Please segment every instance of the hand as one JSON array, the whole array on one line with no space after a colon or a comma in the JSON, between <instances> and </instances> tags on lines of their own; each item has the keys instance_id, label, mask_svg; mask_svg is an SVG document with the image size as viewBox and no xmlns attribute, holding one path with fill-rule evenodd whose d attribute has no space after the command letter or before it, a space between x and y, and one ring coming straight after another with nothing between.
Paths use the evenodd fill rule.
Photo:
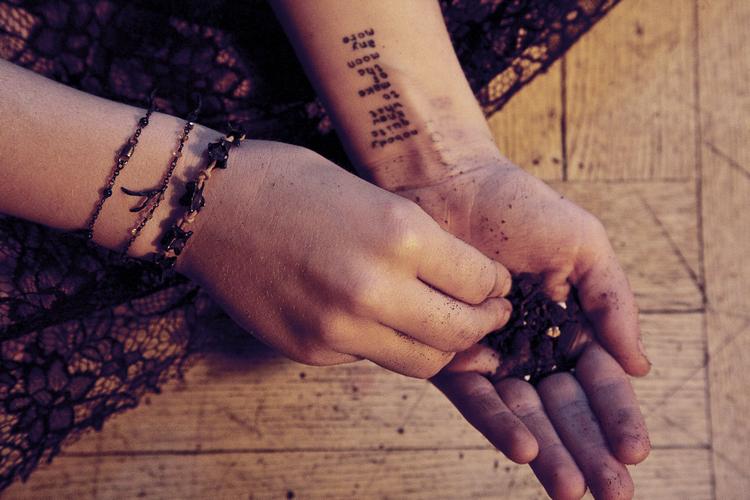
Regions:
<instances>
[{"instance_id":1,"label":"hand","mask_svg":"<svg viewBox=\"0 0 750 500\"><path fill-rule=\"evenodd\" d=\"M464 350L507 321L511 305L501 297L510 289L510 275L504 267L445 231L416 205L355 177L311 151L283 144L255 141L232 151L229 169L216 173L207 185L207 204L195 221L194 233L178 263L178 270L201 283L237 323L294 360L317 365L335 364L366 358L398 373L425 378L432 376L450 361L454 352Z\"/></svg>"},{"instance_id":2,"label":"hand","mask_svg":"<svg viewBox=\"0 0 750 500\"><path fill-rule=\"evenodd\" d=\"M550 496L555 499L580 498L585 493L587 483L596 498L633 498L633 483L623 463L640 463L648 454L650 445L645 424L627 376L620 365L594 340L590 328L586 328L574 338L560 338L560 344L567 352L570 359L578 358L575 374L560 373L544 378L536 388L527 382L505 376L519 359L503 359L495 377L486 377L479 372L498 362L497 354L479 345L457 355L451 363L432 380L456 406L468 421L487 437L494 446L518 463L528 463Z\"/></svg>"},{"instance_id":3,"label":"hand","mask_svg":"<svg viewBox=\"0 0 750 500\"><path fill-rule=\"evenodd\" d=\"M575 375L559 374L544 379L536 389L526 382L508 379L492 382L478 373L495 372L504 361L480 345L457 357L447 370L434 379L435 383L491 442L512 459L520 463L531 462L532 468L553 498L578 498L584 493L587 482L597 498L627 498L632 496L633 484L623 463L635 464L645 459L650 449L647 432L627 375L645 375L650 366L640 346L637 308L625 276L598 220L542 183L498 156L470 157L459 163L463 173L440 181L398 190L399 194L417 202L446 229L507 266L512 273L530 272L543 275L545 291L556 300L563 300L574 285L591 328L588 346L584 336L576 341L580 354ZM455 373L455 370L471 370L475 373Z\"/></svg>"}]
</instances>

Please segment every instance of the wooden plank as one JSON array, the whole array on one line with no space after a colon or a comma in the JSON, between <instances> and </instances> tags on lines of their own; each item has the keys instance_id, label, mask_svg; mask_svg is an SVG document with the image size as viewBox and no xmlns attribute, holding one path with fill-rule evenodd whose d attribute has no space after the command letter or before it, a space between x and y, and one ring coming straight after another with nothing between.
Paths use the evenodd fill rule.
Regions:
<instances>
[{"instance_id":1,"label":"wooden plank","mask_svg":"<svg viewBox=\"0 0 750 500\"><path fill-rule=\"evenodd\" d=\"M647 0L624 0L617 6L566 54L566 137L568 161L568 178L573 179L684 179L693 177L696 159L693 148L695 125L693 106L694 102L693 41L694 35L693 0L678 0L667 2Z\"/></svg>"},{"instance_id":2,"label":"wooden plank","mask_svg":"<svg viewBox=\"0 0 750 500\"><path fill-rule=\"evenodd\" d=\"M750 78L750 59L747 48L750 43L750 3L725 0L713 1L699 0L698 23L701 143L701 175L704 258L708 304L707 328L710 363L709 370L714 473L716 498L727 499L747 498L750 487L750 469L747 458L747 449L750 444L750 391L750 375L747 368L750 364L750 267L747 250L750 239L750 130L747 123L750 112L750 94L747 89Z\"/></svg>"},{"instance_id":3,"label":"wooden plank","mask_svg":"<svg viewBox=\"0 0 750 500\"><path fill-rule=\"evenodd\" d=\"M750 364L750 318L733 317L721 312L711 312L707 317L710 351L710 367L709 371L714 474L717 499L745 499L750 488L750 466L747 459L747 449L750 442L750 425L747 420L750 413L750 395L747 390L750 385L750 375L746 372ZM708 279L712 280L713 274L709 270Z\"/></svg>"},{"instance_id":4,"label":"wooden plank","mask_svg":"<svg viewBox=\"0 0 750 500\"><path fill-rule=\"evenodd\" d=\"M693 181L679 182L636 182L622 183L590 182L550 183L553 187L600 218L607 229L614 248L627 273L641 310L693 310L702 308L702 293L699 281L691 265L697 267L695 190Z\"/></svg>"},{"instance_id":5,"label":"wooden plank","mask_svg":"<svg viewBox=\"0 0 750 500\"><path fill-rule=\"evenodd\" d=\"M698 0L699 39L700 105L701 134L704 145L712 152L730 161L733 169L748 172L750 162L749 131L747 118L750 114L750 97L748 93L748 79L750 75L750 59L747 45L750 40L747 27L750 20L750 6L747 1L717 0ZM704 173L709 174L712 170L704 168Z\"/></svg>"},{"instance_id":6,"label":"wooden plank","mask_svg":"<svg viewBox=\"0 0 750 500\"><path fill-rule=\"evenodd\" d=\"M91 499L130 498L143 497L151 499L198 498L398 498L421 499L489 498L538 499L547 498L528 467L514 465L491 450L434 450L430 451L348 452L261 452L182 455L149 455L89 457L60 457L50 466L44 466L25 484L14 485L3 496L7 499L35 499L45 497ZM709 452L702 449L656 450L644 464L632 469L637 490L637 499L710 499Z\"/></svg>"},{"instance_id":7,"label":"wooden plank","mask_svg":"<svg viewBox=\"0 0 750 500\"><path fill-rule=\"evenodd\" d=\"M368 363L322 368L307 367L274 356L261 346L256 344L240 354L214 354L188 372L185 383L169 385L161 395L150 397L137 409L111 419L102 433L89 435L69 449L76 452L207 451L216 450L414 449L490 447L483 437L470 426L438 391L428 383L390 373ZM705 446L708 442L707 434L704 367L704 345L700 314L647 314L642 319L645 341L655 365L652 376L635 381L636 390L643 405L654 444L660 446Z\"/></svg>"},{"instance_id":8,"label":"wooden plank","mask_svg":"<svg viewBox=\"0 0 750 500\"><path fill-rule=\"evenodd\" d=\"M540 74L513 97L502 109L491 116L488 121L500 151L512 161L534 175L545 180L561 180L563 176L561 117L561 63L559 59L545 74Z\"/></svg>"},{"instance_id":9,"label":"wooden plank","mask_svg":"<svg viewBox=\"0 0 750 500\"><path fill-rule=\"evenodd\" d=\"M644 341L653 365L651 373L646 378L634 379L633 383L650 431L652 443L657 446L708 446L710 442L708 430L706 389L705 342L701 326L703 318L701 314L647 315L642 318Z\"/></svg>"},{"instance_id":10,"label":"wooden plank","mask_svg":"<svg viewBox=\"0 0 750 500\"><path fill-rule=\"evenodd\" d=\"M700 262L700 244L697 225L698 217L696 206L697 195L694 182L680 182L678 183L667 183L651 184L656 187L642 191L642 200L650 214L652 220L662 229L662 233L672 248L673 252L684 265L693 280L703 285Z\"/></svg>"}]
</instances>

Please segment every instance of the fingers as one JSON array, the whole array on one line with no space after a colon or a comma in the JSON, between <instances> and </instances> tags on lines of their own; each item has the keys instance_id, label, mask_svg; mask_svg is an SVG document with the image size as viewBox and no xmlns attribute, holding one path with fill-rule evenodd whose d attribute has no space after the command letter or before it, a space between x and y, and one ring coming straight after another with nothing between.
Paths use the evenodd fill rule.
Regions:
<instances>
[{"instance_id":1,"label":"fingers","mask_svg":"<svg viewBox=\"0 0 750 500\"><path fill-rule=\"evenodd\" d=\"M350 329L349 340L337 340L336 350L366 358L386 369L408 376L425 379L433 376L449 363L454 354L442 351L426 345L402 333L385 326L372 322L362 321L352 325Z\"/></svg>"},{"instance_id":2,"label":"fingers","mask_svg":"<svg viewBox=\"0 0 750 500\"><path fill-rule=\"evenodd\" d=\"M380 321L393 329L401 331L418 340L437 349L447 352L458 352L467 349L476 343L487 334L503 326L509 320L512 305L507 300L499 298L488 299L479 305L470 305L451 298L418 280L412 279L398 286L398 293L385 294L381 299L385 302L380 305Z\"/></svg>"},{"instance_id":3,"label":"fingers","mask_svg":"<svg viewBox=\"0 0 750 500\"><path fill-rule=\"evenodd\" d=\"M645 423L628 377L618 363L601 347L594 343L589 346L577 363L576 377L586 393L590 404L603 428L611 449L619 460L627 464L636 464L642 462L650 453L650 443Z\"/></svg>"},{"instance_id":4,"label":"fingers","mask_svg":"<svg viewBox=\"0 0 750 500\"><path fill-rule=\"evenodd\" d=\"M650 370L650 364L640 343L640 332L636 302L625 275L611 247L607 242L608 252L594 259L589 267L576 282L579 293L579 298L587 317L593 325L601 344L612 354L630 375L643 376Z\"/></svg>"},{"instance_id":5,"label":"fingers","mask_svg":"<svg viewBox=\"0 0 750 500\"><path fill-rule=\"evenodd\" d=\"M509 408L522 422L536 438L539 449L538 455L530 464L532 469L550 496L555 499L579 499L585 494L586 484L583 474L570 454L560 439L546 414L541 401L535 389L529 383L513 378L506 378L495 385L497 392Z\"/></svg>"},{"instance_id":6,"label":"fingers","mask_svg":"<svg viewBox=\"0 0 750 500\"><path fill-rule=\"evenodd\" d=\"M424 248L430 251L423 254L418 266L418 277L430 285L457 299L470 304L479 304L489 297L505 296L511 289L511 275L505 267L487 257L478 250L452 235L442 230L434 221L430 221L435 230L427 232Z\"/></svg>"},{"instance_id":7,"label":"fingers","mask_svg":"<svg viewBox=\"0 0 750 500\"><path fill-rule=\"evenodd\" d=\"M612 455L594 414L588 404L585 393L574 377L567 373L558 373L544 379L536 386L547 413L558 434L582 471L595 498L600 499L629 499L633 497L634 487L630 476L625 466Z\"/></svg>"},{"instance_id":8,"label":"fingers","mask_svg":"<svg viewBox=\"0 0 750 500\"><path fill-rule=\"evenodd\" d=\"M501 361L499 353L495 350L480 344L476 344L467 349L457 353L451 361L445 368L446 371L453 372L474 372L482 374L489 377L496 373L500 367Z\"/></svg>"},{"instance_id":9,"label":"fingers","mask_svg":"<svg viewBox=\"0 0 750 500\"><path fill-rule=\"evenodd\" d=\"M488 439L493 445L510 459L518 463L528 463L537 455L538 449L537 443L534 437L524 425L508 408L497 393L492 383L483 376L476 373L451 373L443 372L431 380L442 391L468 421Z\"/></svg>"}]
</instances>

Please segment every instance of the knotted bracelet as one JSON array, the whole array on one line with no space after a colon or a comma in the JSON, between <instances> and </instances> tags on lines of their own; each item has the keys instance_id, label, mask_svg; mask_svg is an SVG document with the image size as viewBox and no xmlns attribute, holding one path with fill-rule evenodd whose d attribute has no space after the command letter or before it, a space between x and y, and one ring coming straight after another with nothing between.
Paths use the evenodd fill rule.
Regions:
<instances>
[{"instance_id":1,"label":"knotted bracelet","mask_svg":"<svg viewBox=\"0 0 750 500\"><path fill-rule=\"evenodd\" d=\"M183 213L166 231L160 241L161 249L155 260L165 269L173 268L177 258L183 250L188 240L194 234L188 228L205 204L204 192L206 183L215 169L227 169L230 148L238 146L246 138L245 133L230 126L230 131L226 136L208 145L205 154L209 163L193 179L186 184L185 192L179 200L179 205L185 209Z\"/></svg>"}]
</instances>

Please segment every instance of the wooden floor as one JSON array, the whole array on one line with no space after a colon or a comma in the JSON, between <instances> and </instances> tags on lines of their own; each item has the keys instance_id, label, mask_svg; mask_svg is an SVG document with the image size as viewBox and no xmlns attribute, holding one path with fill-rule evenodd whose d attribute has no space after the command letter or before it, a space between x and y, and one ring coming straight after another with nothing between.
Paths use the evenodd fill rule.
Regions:
<instances>
[{"instance_id":1,"label":"wooden floor","mask_svg":"<svg viewBox=\"0 0 750 500\"><path fill-rule=\"evenodd\" d=\"M741 499L750 497L750 369L750 87L750 0L625 0L545 74L537 79L490 120L503 152L601 217L628 272L641 307L645 341L655 364L650 376L635 383L651 432L654 450L647 462L632 469L639 499ZM476 498L521 499L546 497L527 468L513 465L493 450L429 383L402 378L367 364L319 369L293 364L258 348L238 355L214 355L191 370L184 383L174 383L162 395L149 397L141 407L109 422L103 432L88 435L25 483L10 488L5 498L67 496L82 498Z\"/></svg>"}]
</instances>

